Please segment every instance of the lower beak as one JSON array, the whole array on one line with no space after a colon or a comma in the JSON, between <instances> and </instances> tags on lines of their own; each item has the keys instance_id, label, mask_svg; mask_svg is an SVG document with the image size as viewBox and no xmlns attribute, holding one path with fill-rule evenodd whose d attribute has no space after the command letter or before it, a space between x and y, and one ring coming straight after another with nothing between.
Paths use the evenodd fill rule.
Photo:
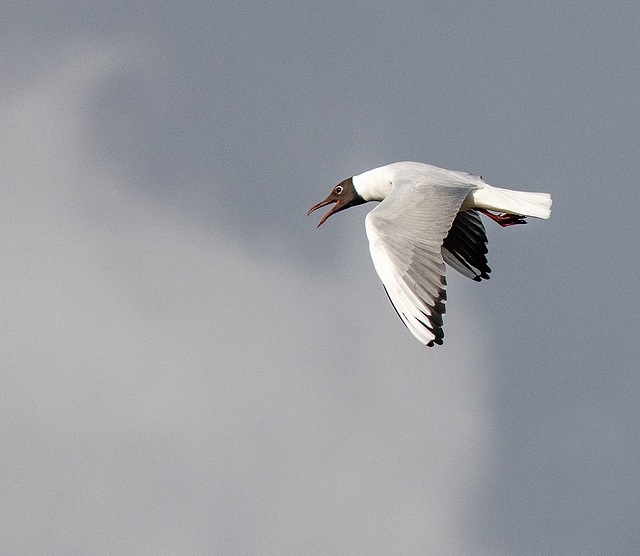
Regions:
<instances>
[{"instance_id":1,"label":"lower beak","mask_svg":"<svg viewBox=\"0 0 640 556\"><path fill-rule=\"evenodd\" d=\"M336 203L334 207L324 216L320 222L317 227L323 224L327 219L330 216L335 212L338 206L340 201L337 201L333 199L328 199L314 206L309 210L308 215L309 215L316 210L332 203Z\"/></svg>"}]
</instances>

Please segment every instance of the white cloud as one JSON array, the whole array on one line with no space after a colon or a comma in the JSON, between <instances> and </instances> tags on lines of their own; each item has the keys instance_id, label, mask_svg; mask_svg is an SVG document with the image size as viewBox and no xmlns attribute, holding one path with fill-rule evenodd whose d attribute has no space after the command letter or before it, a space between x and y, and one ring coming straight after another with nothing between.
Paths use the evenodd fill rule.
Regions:
<instances>
[{"instance_id":1,"label":"white cloud","mask_svg":"<svg viewBox=\"0 0 640 556\"><path fill-rule=\"evenodd\" d=\"M103 77L124 63L118 50L77 44L72 50L44 56L18 87L4 88L1 142L3 182L2 227L2 304L6 326L0 344L3 354L1 428L3 433L2 544L6 553L271 553L278 554L465 553L468 503L482 480L483 449L488 436L484 397L481 340L460 310L451 310L447 320L448 345L431 351L418 345L395 318L364 251L334 277L312 275L284 260L248 252L226 234L143 195L101 159L86 118L87 99Z\"/></svg>"}]
</instances>

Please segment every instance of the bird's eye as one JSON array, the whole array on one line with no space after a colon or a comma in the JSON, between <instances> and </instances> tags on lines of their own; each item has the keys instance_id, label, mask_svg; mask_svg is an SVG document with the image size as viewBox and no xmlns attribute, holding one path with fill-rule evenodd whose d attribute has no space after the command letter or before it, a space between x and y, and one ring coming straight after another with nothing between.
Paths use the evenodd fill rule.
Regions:
<instances>
[{"instance_id":1,"label":"bird's eye","mask_svg":"<svg viewBox=\"0 0 640 556\"><path fill-rule=\"evenodd\" d=\"M343 187L341 186L337 186L334 191L335 191L336 194L341 194L343 190Z\"/></svg>"}]
</instances>

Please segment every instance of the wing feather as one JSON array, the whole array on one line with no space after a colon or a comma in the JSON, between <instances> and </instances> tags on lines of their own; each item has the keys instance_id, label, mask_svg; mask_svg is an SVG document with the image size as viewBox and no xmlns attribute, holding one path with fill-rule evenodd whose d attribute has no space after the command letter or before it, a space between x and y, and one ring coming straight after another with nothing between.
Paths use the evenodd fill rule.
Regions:
<instances>
[{"instance_id":1,"label":"wing feather","mask_svg":"<svg viewBox=\"0 0 640 556\"><path fill-rule=\"evenodd\" d=\"M488 242L483 224L476 209L457 213L447 236L444 240L442 247L442 254L446 263L465 276L476 281L489 278L490 268L487 261L486 255L488 251L487 244Z\"/></svg>"},{"instance_id":2,"label":"wing feather","mask_svg":"<svg viewBox=\"0 0 640 556\"><path fill-rule=\"evenodd\" d=\"M445 261L442 247L461 205L472 187L467 184L434 185L415 183L408 184L395 184L392 193L366 216L366 229L370 244L370 250L374 265L390 300L401 320L417 339L429 346L442 343L444 335L442 328L446 297ZM460 239L452 243L453 255L464 260L476 261L467 250L481 240L477 239L466 243ZM459 236L468 233L480 238L476 223L473 219L461 218Z\"/></svg>"}]
</instances>

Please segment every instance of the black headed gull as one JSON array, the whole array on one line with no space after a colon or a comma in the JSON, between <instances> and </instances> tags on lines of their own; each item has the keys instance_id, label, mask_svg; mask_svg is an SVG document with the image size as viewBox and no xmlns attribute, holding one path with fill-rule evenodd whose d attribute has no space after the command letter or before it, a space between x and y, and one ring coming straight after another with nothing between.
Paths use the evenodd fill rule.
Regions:
<instances>
[{"instance_id":1,"label":"black headed gull","mask_svg":"<svg viewBox=\"0 0 640 556\"><path fill-rule=\"evenodd\" d=\"M325 200L311 208L308 214L323 206L336 203L320 222L318 227L330 216L344 209L370 201L383 201L366 216L365 224L374 266L395 309L402 321L418 340L430 347L443 343L443 318L446 296L445 262L464 275L476 281L489 278L490 269L487 263L487 238L479 213L483 213L502 226L524 224L526 216L549 219L552 201L549 194L516 191L493 187L476 176L416 162L398 162L351 177L339 183Z\"/></svg>"}]
</instances>

